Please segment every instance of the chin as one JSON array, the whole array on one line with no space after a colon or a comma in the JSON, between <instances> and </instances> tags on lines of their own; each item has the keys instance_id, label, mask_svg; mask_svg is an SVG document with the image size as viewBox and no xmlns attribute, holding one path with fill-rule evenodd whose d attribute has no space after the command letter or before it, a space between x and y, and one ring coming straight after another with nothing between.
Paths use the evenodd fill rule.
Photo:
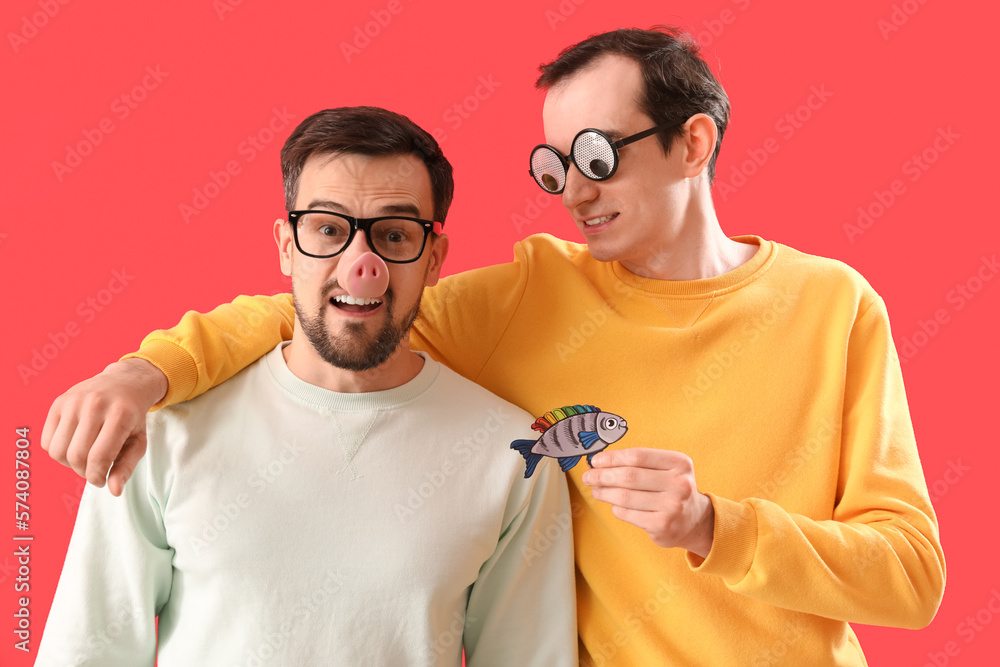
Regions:
<instances>
[{"instance_id":1,"label":"chin","mask_svg":"<svg viewBox=\"0 0 1000 667\"><path fill-rule=\"evenodd\" d=\"M625 246L603 242L588 245L588 249L592 257L597 261L606 263L615 262L621 263L626 270L639 276L650 277L654 274L652 270L653 257L649 248L632 248Z\"/></svg>"},{"instance_id":2,"label":"chin","mask_svg":"<svg viewBox=\"0 0 1000 667\"><path fill-rule=\"evenodd\" d=\"M603 262L609 262L621 259L624 254L618 246L610 241L610 239L596 238L592 241L585 238L588 249L591 255L595 260Z\"/></svg>"}]
</instances>

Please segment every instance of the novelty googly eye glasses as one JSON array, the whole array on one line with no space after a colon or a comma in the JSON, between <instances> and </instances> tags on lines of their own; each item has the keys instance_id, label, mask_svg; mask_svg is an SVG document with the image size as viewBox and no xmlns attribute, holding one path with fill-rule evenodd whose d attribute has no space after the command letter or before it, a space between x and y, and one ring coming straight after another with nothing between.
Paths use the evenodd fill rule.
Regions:
<instances>
[{"instance_id":1,"label":"novelty googly eye glasses","mask_svg":"<svg viewBox=\"0 0 1000 667\"><path fill-rule=\"evenodd\" d=\"M551 194L561 194L565 186L567 171L571 160L585 177L597 181L607 180L616 172L619 165L619 156L618 149L652 135L659 131L683 123L669 123L660 125L617 141L612 141L610 137L600 129L588 128L580 131L573 140L569 156L564 156L552 146L545 144L538 145L531 151L529 173L543 190Z\"/></svg>"}]
</instances>

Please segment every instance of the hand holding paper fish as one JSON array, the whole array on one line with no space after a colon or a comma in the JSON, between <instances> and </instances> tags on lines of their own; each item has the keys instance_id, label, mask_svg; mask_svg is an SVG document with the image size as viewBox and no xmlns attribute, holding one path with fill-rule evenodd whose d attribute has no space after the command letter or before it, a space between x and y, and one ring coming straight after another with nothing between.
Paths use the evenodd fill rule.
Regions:
<instances>
[{"instance_id":1,"label":"hand holding paper fish","mask_svg":"<svg viewBox=\"0 0 1000 667\"><path fill-rule=\"evenodd\" d=\"M611 504L614 516L646 531L655 544L664 547L680 547L706 558L713 543L714 509L709 497L697 490L692 460L680 452L643 448L604 451L594 456L592 462L594 467L583 474L583 482L592 488L592 494L595 499Z\"/></svg>"}]
</instances>

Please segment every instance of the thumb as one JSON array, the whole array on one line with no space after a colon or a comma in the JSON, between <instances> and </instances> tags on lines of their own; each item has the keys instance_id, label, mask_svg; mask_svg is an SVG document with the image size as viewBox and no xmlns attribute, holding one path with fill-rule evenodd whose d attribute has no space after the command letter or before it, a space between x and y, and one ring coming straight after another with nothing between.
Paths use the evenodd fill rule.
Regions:
<instances>
[{"instance_id":1,"label":"thumb","mask_svg":"<svg viewBox=\"0 0 1000 667\"><path fill-rule=\"evenodd\" d=\"M145 453L147 446L147 441L145 429L141 429L138 433L134 434L127 440L113 464L109 473L107 484L109 491L116 497L122 494L124 486L131 476L138 463Z\"/></svg>"}]
</instances>

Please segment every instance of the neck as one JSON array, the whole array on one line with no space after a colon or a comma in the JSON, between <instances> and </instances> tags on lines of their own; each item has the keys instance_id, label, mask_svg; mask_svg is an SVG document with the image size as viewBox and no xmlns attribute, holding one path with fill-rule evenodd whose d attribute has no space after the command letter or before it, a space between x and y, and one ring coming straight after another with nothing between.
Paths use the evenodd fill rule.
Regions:
<instances>
[{"instance_id":1,"label":"neck","mask_svg":"<svg viewBox=\"0 0 1000 667\"><path fill-rule=\"evenodd\" d=\"M321 358L296 323L292 342L282 350L285 361L290 371L300 379L315 386L341 393L357 393L381 391L398 387L413 379L423 367L424 359L409 349L408 336L404 337L392 354L380 366L364 371L352 371L334 366Z\"/></svg>"},{"instance_id":2,"label":"neck","mask_svg":"<svg viewBox=\"0 0 1000 667\"><path fill-rule=\"evenodd\" d=\"M622 266L634 274L655 279L678 281L711 278L732 271L746 262L756 253L758 246L737 242L727 237L721 228L709 194L705 193L700 196L693 193L685 210L683 206L680 226L667 225L658 245L651 247L648 253L638 261L621 259Z\"/></svg>"}]
</instances>

